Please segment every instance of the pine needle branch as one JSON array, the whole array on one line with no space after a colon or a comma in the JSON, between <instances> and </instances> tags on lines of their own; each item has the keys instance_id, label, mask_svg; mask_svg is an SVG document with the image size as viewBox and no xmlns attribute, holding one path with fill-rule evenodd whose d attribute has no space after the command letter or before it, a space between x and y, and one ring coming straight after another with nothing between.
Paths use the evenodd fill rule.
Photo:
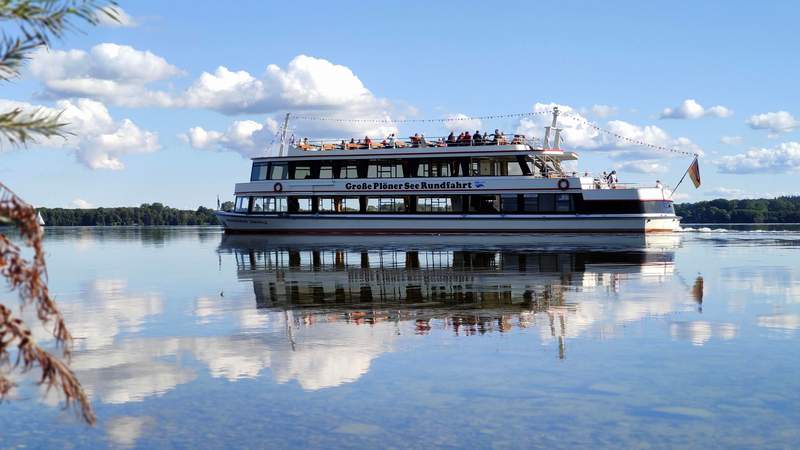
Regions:
<instances>
[{"instance_id":1,"label":"pine needle branch","mask_svg":"<svg viewBox=\"0 0 800 450\"><path fill-rule=\"evenodd\" d=\"M68 123L60 121L61 113L50 113L43 108L39 108L33 111L26 111L21 108L16 108L8 112L0 113L0 140L4 139L13 145L24 145L32 142L36 142L37 138L65 137L71 134L63 129Z\"/></svg>"}]
</instances>

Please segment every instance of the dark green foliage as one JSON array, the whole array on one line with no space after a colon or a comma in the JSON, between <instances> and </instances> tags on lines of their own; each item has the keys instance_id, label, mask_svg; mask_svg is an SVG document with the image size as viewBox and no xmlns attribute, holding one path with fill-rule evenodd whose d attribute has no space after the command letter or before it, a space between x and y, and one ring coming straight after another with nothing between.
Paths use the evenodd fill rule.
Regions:
<instances>
[{"instance_id":1,"label":"dark green foliage","mask_svg":"<svg viewBox=\"0 0 800 450\"><path fill-rule=\"evenodd\" d=\"M229 212L233 211L234 207L234 202L230 201L226 201L221 204L221 208L219 208L223 211Z\"/></svg>"},{"instance_id":2,"label":"dark green foliage","mask_svg":"<svg viewBox=\"0 0 800 450\"><path fill-rule=\"evenodd\" d=\"M682 222L687 223L800 223L800 196L786 196L773 199L757 199L731 200L719 199L694 203L675 204L676 214L682 217Z\"/></svg>"},{"instance_id":3,"label":"dark green foliage","mask_svg":"<svg viewBox=\"0 0 800 450\"><path fill-rule=\"evenodd\" d=\"M160 203L144 204L138 207L123 207L86 209L38 208L47 226L165 226L188 225L215 225L219 224L211 209L202 206L195 210L183 210L167 207Z\"/></svg>"}]
</instances>

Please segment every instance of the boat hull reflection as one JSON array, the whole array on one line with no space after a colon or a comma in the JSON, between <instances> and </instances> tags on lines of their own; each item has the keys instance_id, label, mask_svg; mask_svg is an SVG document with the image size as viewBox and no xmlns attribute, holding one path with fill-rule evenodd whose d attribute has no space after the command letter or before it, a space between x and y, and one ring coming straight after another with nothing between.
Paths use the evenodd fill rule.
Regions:
<instances>
[{"instance_id":1,"label":"boat hull reflection","mask_svg":"<svg viewBox=\"0 0 800 450\"><path fill-rule=\"evenodd\" d=\"M347 312L375 309L403 309L405 315L418 315L435 310L522 311L542 311L555 306L566 307L565 292L589 287L618 285L627 275L671 277L676 239L664 239L648 242L648 236L636 235L603 236L602 246L587 240L586 236L554 236L548 239L519 236L402 237L398 236L380 238L348 237L318 239L294 237L229 235L222 240L219 251L234 253L239 280L252 282L258 308L315 309L336 309Z\"/></svg>"}]
</instances>

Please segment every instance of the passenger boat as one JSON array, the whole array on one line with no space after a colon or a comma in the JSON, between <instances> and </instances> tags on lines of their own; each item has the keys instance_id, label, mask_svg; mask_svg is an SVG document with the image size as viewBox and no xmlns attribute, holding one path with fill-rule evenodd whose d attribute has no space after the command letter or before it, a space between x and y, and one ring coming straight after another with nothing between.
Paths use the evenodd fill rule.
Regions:
<instances>
[{"instance_id":1,"label":"passenger boat","mask_svg":"<svg viewBox=\"0 0 800 450\"><path fill-rule=\"evenodd\" d=\"M483 140L429 142L422 137L405 141L352 143L342 142L286 142L286 120L278 156L253 158L250 181L235 185L235 206L232 211L217 211L216 215L228 232L367 234L423 233L660 232L676 230L680 224L667 189L656 182L650 186L622 184L586 173L568 172L562 168L562 162L579 159L577 153L560 149L560 131L557 126L558 112L556 107L541 146L522 135L507 137L499 134Z\"/></svg>"}]
</instances>

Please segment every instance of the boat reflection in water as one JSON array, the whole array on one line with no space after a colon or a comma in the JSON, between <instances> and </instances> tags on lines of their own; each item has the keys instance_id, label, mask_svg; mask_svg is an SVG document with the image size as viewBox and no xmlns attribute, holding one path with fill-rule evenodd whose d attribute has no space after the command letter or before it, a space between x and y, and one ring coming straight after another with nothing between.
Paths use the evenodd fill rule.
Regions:
<instances>
[{"instance_id":1,"label":"boat reflection in water","mask_svg":"<svg viewBox=\"0 0 800 450\"><path fill-rule=\"evenodd\" d=\"M181 385L202 380L198 367L206 367L209 376L232 381L261 378L267 369L276 384L294 382L306 392L331 388L359 380L380 356L412 346L426 346L444 339L467 339L484 334L518 332L534 343L540 343L557 358L567 358L567 341L580 338L605 339L621 335L625 325L647 318L694 310L702 284L679 286L673 273L674 249L679 245L678 236L602 236L596 239L588 236L518 236L296 237L227 235L215 246L224 269L236 269L234 277L222 292L201 294L187 304L159 289L116 278L96 279L80 290L81 294L61 306L77 340L72 365L92 399L111 404L135 402L164 394ZM672 336L702 343L719 330L690 323L677 323L669 330ZM181 270L211 278L204 258L193 258ZM199 365L185 364L183 355L190 355ZM172 245L157 247L166 256ZM415 334L426 336L425 340L406 338Z\"/></svg>"},{"instance_id":2,"label":"boat reflection in water","mask_svg":"<svg viewBox=\"0 0 800 450\"><path fill-rule=\"evenodd\" d=\"M677 235L642 236L625 235L593 237L568 235L540 236L490 236L332 237L226 235L220 246L220 252L234 254L239 280L252 282L257 308L291 311L298 326L311 325L320 320L362 324L415 321L416 334L428 334L433 328L450 329L457 335L468 335L541 325L550 338L558 340L560 358L565 357L564 338L576 335L597 319L594 301L582 308L579 293L600 288L612 293L619 292L621 285L630 277L647 282L664 282L673 276L673 249L680 243ZM654 305L639 305L633 309L647 314L673 311L657 301ZM617 311L621 320L634 320L641 317L624 317L631 311Z\"/></svg>"}]
</instances>

